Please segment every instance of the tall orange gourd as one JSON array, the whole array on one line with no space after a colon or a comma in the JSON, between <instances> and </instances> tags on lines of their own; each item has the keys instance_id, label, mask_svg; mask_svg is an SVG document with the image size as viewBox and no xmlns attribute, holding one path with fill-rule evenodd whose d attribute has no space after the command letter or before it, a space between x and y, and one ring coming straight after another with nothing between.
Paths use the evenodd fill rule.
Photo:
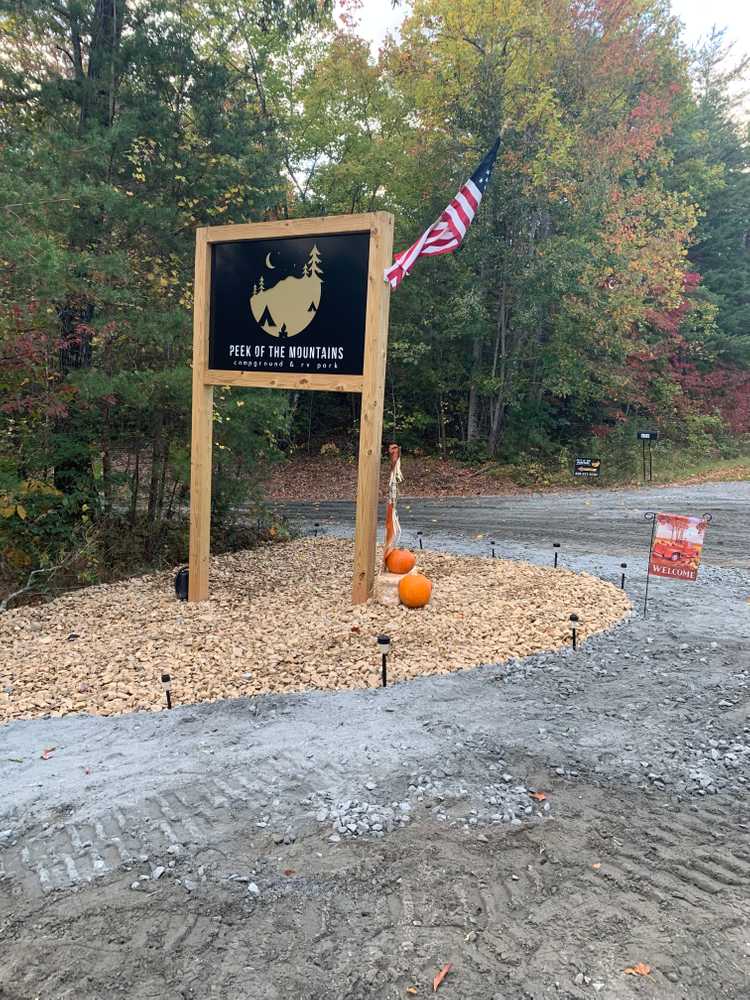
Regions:
<instances>
[{"instance_id":1,"label":"tall orange gourd","mask_svg":"<svg viewBox=\"0 0 750 1000\"><path fill-rule=\"evenodd\" d=\"M416 556L408 550L396 548L392 550L387 557L386 562L386 567L389 572L395 574L405 574L410 572L414 567L416 563Z\"/></svg>"},{"instance_id":2,"label":"tall orange gourd","mask_svg":"<svg viewBox=\"0 0 750 1000\"><path fill-rule=\"evenodd\" d=\"M399 583L399 596L401 603L410 608L420 608L426 606L430 601L432 590L432 584L430 580L421 574L408 574L403 577Z\"/></svg>"}]
</instances>

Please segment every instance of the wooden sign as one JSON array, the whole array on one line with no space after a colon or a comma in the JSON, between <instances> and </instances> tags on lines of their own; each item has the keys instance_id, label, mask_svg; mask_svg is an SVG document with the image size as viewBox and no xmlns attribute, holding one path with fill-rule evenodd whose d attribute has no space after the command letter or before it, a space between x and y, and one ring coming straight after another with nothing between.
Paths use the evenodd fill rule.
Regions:
<instances>
[{"instance_id":1,"label":"wooden sign","mask_svg":"<svg viewBox=\"0 0 750 1000\"><path fill-rule=\"evenodd\" d=\"M362 393L353 587L353 602L362 603L369 598L374 580L378 497L390 288L382 276L392 257L393 217L385 212L356 215L204 228L197 230L195 273L189 601L207 600L209 583L213 385L352 392Z\"/></svg>"}]
</instances>

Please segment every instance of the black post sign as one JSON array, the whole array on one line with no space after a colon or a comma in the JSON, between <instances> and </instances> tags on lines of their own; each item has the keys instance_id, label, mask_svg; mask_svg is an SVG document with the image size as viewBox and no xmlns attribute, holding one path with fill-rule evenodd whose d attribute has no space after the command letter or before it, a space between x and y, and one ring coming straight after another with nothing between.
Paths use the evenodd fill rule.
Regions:
<instances>
[{"instance_id":1,"label":"black post sign","mask_svg":"<svg viewBox=\"0 0 750 1000\"><path fill-rule=\"evenodd\" d=\"M576 458L574 468L574 476L580 478L599 478L601 469L601 460L597 459L580 458Z\"/></svg>"},{"instance_id":2,"label":"black post sign","mask_svg":"<svg viewBox=\"0 0 750 1000\"><path fill-rule=\"evenodd\" d=\"M653 471L651 446L653 441L658 441L658 431L653 430L649 431L637 431L637 438L642 444L642 452L643 480L646 481L647 458L647 443L648 445L648 480L652 482L652 475Z\"/></svg>"},{"instance_id":3,"label":"black post sign","mask_svg":"<svg viewBox=\"0 0 750 1000\"><path fill-rule=\"evenodd\" d=\"M298 374L363 375L370 232L332 234L213 243L211 259L211 296L209 330L209 370Z\"/></svg>"}]
</instances>

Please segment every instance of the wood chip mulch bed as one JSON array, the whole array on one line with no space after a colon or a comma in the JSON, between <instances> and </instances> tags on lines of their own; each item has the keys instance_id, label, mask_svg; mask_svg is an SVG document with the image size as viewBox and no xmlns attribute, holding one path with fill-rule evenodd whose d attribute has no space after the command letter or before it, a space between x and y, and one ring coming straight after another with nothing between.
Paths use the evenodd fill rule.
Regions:
<instances>
[{"instance_id":1,"label":"wood chip mulch bed","mask_svg":"<svg viewBox=\"0 0 750 1000\"><path fill-rule=\"evenodd\" d=\"M393 638L388 677L392 683L561 648L570 642L569 614L576 612L582 620L581 639L612 626L632 608L623 591L590 575L505 560L455 556L428 551L418 552L418 568L434 581L433 601L423 610L350 604L352 542L334 539L307 539L213 558L211 570L211 600L202 604L180 603L174 596L172 573L160 573L72 592L45 605L12 610L0 616L0 721L81 713L106 715L164 708L161 673L171 673L175 705L268 693L377 686L380 664L374 636L385 632Z\"/></svg>"}]
</instances>

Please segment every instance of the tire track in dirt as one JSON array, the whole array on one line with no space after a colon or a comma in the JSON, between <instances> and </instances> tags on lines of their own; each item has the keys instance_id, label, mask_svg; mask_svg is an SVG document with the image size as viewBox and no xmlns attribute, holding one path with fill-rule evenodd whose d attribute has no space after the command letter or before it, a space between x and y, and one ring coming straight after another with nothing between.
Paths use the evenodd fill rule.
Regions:
<instances>
[{"instance_id":1,"label":"tire track in dirt","mask_svg":"<svg viewBox=\"0 0 750 1000\"><path fill-rule=\"evenodd\" d=\"M579 974L600 985L607 1000L632 999L638 986L622 970L637 960L653 966L649 994L662 1000L702 1000L715 994L736 1000L747 997L747 978L741 950L750 916L750 841L744 805L715 798L705 809L613 794L610 790L579 784L555 790L556 819L515 829L444 827L420 812L412 826L381 841L344 842L334 849L312 833L257 870L260 898L250 897L244 885L226 881L226 864L211 866L193 894L165 878L134 894L127 887L130 878L109 874L97 879L86 893L77 894L73 916L65 893L48 893L31 918L20 913L5 934L15 945L0 975L0 988L27 981L37 948L53 951L41 965L47 970L26 994L58 999L77 982L76 1000L107 996L126 981L128 998L220 997L227 1000L294 996L300 1000L396 1000L413 984L423 991L444 961L454 962L453 982L462 997L586 1000L593 988L574 982ZM79 976L94 941L102 943L101 957L86 984ZM237 871L259 862L247 848L226 860ZM154 819L171 811L153 800ZM81 839L97 829L78 825L77 836ZM280 876L282 864L296 871L291 879ZM604 819L593 827L592 812Z\"/></svg>"},{"instance_id":2,"label":"tire track in dirt","mask_svg":"<svg viewBox=\"0 0 750 1000\"><path fill-rule=\"evenodd\" d=\"M312 767L304 768L295 754L279 753L265 763L263 784L235 772L221 777L210 775L188 785L147 795L135 805L113 807L92 821L50 824L21 833L16 842L0 852L0 882L10 883L13 892L37 895L86 884L146 858L159 857L161 865L184 853L195 854L226 838L228 830L239 826L258 835L293 823L310 826L315 810L299 806L295 814L284 815L279 811L282 779L283 797L288 807L290 799L301 801L315 791L346 787L347 774L344 765L329 767L324 774ZM300 780L290 780L291 775L301 776Z\"/></svg>"}]
</instances>

